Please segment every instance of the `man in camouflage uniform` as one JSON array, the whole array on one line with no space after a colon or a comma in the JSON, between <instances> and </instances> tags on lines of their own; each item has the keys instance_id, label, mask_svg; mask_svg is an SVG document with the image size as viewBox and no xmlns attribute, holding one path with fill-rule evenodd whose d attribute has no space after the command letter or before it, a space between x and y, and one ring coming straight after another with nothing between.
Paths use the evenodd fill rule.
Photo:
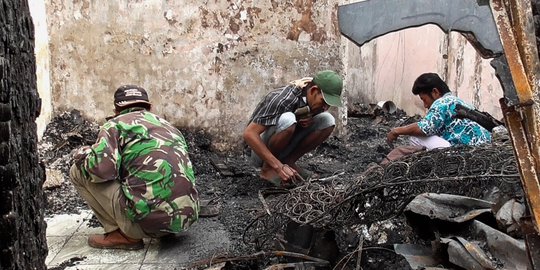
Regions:
<instances>
[{"instance_id":1,"label":"man in camouflage uniform","mask_svg":"<svg viewBox=\"0 0 540 270\"><path fill-rule=\"evenodd\" d=\"M194 172L188 155L186 142L181 132L165 120L150 112L151 105L146 92L143 88L132 85L125 85L117 89L114 95L115 115L102 126L95 145L83 147L75 152L73 158L75 162L70 171L71 180L79 193L91 208L104 228L105 235L89 235L88 244L96 248L138 249L145 247L141 238L158 237L183 231L199 218L199 199L195 184Z\"/></svg>"}]
</instances>

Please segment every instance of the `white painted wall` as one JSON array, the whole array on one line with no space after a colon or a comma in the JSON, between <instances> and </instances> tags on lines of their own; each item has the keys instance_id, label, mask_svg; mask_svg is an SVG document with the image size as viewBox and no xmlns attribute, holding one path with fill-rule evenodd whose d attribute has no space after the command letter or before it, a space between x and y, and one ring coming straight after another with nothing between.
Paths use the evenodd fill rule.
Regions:
<instances>
[{"instance_id":1,"label":"white painted wall","mask_svg":"<svg viewBox=\"0 0 540 270\"><path fill-rule=\"evenodd\" d=\"M503 97L503 90L498 80L495 75L495 70L490 65L491 59L483 59L463 36L458 33L452 32L450 34L448 50L448 60L446 63L448 71L446 77L449 86L457 96L465 100L480 110L488 112L498 119L503 118L499 103L499 99Z\"/></svg>"},{"instance_id":2,"label":"white painted wall","mask_svg":"<svg viewBox=\"0 0 540 270\"><path fill-rule=\"evenodd\" d=\"M345 45L348 49L345 55L348 60L345 66L347 77L348 96L349 102L375 103L382 100L391 100L400 108L410 114L424 114L425 110L420 99L412 94L411 90L414 80L421 74L427 72L436 72L446 81L453 93L479 109L488 112L498 119L502 117L498 101L503 95L503 91L495 75L495 71L489 64L490 59L482 59L468 41L458 33L445 34L440 28L434 25L427 25L388 34L370 41L360 48L353 43L347 40Z\"/></svg>"},{"instance_id":3,"label":"white painted wall","mask_svg":"<svg viewBox=\"0 0 540 270\"><path fill-rule=\"evenodd\" d=\"M53 115L53 111L51 95L50 66L49 38L47 22L47 14L44 0L28 0L28 2L34 26L35 36L36 73L37 77L37 90L42 102L41 115L36 119L38 139L41 139L47 125L50 121Z\"/></svg>"}]
</instances>

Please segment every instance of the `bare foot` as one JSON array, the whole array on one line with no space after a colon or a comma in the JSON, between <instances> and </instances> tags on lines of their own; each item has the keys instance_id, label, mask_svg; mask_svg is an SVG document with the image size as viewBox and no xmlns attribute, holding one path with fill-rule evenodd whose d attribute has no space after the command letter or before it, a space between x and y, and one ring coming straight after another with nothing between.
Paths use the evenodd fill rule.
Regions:
<instances>
[{"instance_id":1,"label":"bare foot","mask_svg":"<svg viewBox=\"0 0 540 270\"><path fill-rule=\"evenodd\" d=\"M273 179L279 178L279 175L275 173L264 173L264 175L261 171L260 175L259 175L261 179L267 180L269 181Z\"/></svg>"},{"instance_id":2,"label":"bare foot","mask_svg":"<svg viewBox=\"0 0 540 270\"><path fill-rule=\"evenodd\" d=\"M266 163L264 163L261 169L260 176L260 178L267 180L271 180L274 179L279 176L276 171L271 168L271 167L266 165Z\"/></svg>"}]
</instances>

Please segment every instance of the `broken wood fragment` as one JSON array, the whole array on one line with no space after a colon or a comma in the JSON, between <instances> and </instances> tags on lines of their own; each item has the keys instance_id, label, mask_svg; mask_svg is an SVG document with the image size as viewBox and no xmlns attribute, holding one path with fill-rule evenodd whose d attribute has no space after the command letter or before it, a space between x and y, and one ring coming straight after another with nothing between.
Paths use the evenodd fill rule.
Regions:
<instances>
[{"instance_id":1,"label":"broken wood fragment","mask_svg":"<svg viewBox=\"0 0 540 270\"><path fill-rule=\"evenodd\" d=\"M363 249L364 238L363 234L360 233L359 236L359 244L357 250L358 256L356 266L356 270L360 270L361 268L361 260Z\"/></svg>"},{"instance_id":2,"label":"broken wood fragment","mask_svg":"<svg viewBox=\"0 0 540 270\"><path fill-rule=\"evenodd\" d=\"M210 159L211 163L218 172L223 176L234 176L234 174L222 160L217 157L211 157Z\"/></svg>"},{"instance_id":3,"label":"broken wood fragment","mask_svg":"<svg viewBox=\"0 0 540 270\"><path fill-rule=\"evenodd\" d=\"M201 267L206 265L217 264L225 262L242 261L259 260L264 258L273 257L286 257L300 259L304 260L309 261L311 266L318 267L327 267L331 264L328 261L318 258L298 253L283 251L261 251L253 254L244 256L226 257L214 257L200 261L195 262L188 268L196 268ZM279 269L278 267L274 269Z\"/></svg>"}]
</instances>

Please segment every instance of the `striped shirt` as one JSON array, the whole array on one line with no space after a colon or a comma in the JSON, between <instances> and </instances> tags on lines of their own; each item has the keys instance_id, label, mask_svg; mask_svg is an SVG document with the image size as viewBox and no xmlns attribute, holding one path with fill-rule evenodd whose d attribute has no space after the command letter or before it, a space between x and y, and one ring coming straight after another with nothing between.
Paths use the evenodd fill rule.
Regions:
<instances>
[{"instance_id":1,"label":"striped shirt","mask_svg":"<svg viewBox=\"0 0 540 270\"><path fill-rule=\"evenodd\" d=\"M280 116L286 112L293 112L298 108L303 107L307 105L303 97L304 95L301 87L293 85L289 85L275 90L269 93L259 102L250 119L249 124L251 122L265 126L273 126L277 124Z\"/></svg>"}]
</instances>

